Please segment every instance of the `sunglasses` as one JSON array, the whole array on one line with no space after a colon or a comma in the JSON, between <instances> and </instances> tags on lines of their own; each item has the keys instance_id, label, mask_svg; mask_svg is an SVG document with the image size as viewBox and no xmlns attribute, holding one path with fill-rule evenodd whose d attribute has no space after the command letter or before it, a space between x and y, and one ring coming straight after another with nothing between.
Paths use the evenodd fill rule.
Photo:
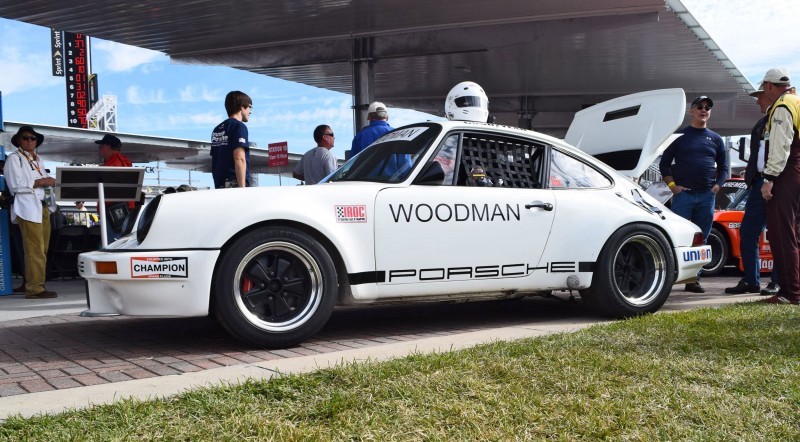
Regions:
<instances>
[{"instance_id":1,"label":"sunglasses","mask_svg":"<svg viewBox=\"0 0 800 442\"><path fill-rule=\"evenodd\" d=\"M26 141L36 141L37 139L36 137L32 136L21 136L20 139Z\"/></svg>"},{"instance_id":2,"label":"sunglasses","mask_svg":"<svg viewBox=\"0 0 800 442\"><path fill-rule=\"evenodd\" d=\"M701 110L710 111L712 108L709 106L697 106L696 109Z\"/></svg>"},{"instance_id":3,"label":"sunglasses","mask_svg":"<svg viewBox=\"0 0 800 442\"><path fill-rule=\"evenodd\" d=\"M334 133L326 133L322 135L327 135L333 137L334 137Z\"/></svg>"}]
</instances>

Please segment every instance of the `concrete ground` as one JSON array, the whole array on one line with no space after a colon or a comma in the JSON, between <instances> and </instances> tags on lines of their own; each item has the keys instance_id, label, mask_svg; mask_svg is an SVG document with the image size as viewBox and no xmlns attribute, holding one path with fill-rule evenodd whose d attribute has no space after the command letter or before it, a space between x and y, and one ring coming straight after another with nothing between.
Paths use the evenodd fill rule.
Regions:
<instances>
[{"instance_id":1,"label":"concrete ground","mask_svg":"<svg viewBox=\"0 0 800 442\"><path fill-rule=\"evenodd\" d=\"M280 350L254 348L232 338L211 318L183 318L82 317L78 314L86 308L84 282L80 279L47 282L47 288L60 293L57 299L29 300L20 295L0 296L0 420L12 415L29 416L112 402L129 397L144 399L170 396L196 387L241 381L248 378L267 379L279 373L307 372L345 362L369 360L378 361L419 352L442 352L500 340L508 340L576 330L607 321L584 308L580 302L570 301L568 295L550 298L532 298L518 301L337 308L327 326L314 338L296 347ZM676 311L757 300L755 295L724 295L724 288L737 284L738 275L704 278L705 295L682 292L683 285L677 285L662 311Z\"/></svg>"}]
</instances>

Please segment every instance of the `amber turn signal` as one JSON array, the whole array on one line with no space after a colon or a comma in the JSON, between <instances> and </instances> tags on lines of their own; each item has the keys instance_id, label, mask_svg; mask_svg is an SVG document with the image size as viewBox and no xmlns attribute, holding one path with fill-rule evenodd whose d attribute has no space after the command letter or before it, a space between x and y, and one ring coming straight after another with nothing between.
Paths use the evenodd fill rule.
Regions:
<instances>
[{"instance_id":1,"label":"amber turn signal","mask_svg":"<svg viewBox=\"0 0 800 442\"><path fill-rule=\"evenodd\" d=\"M99 274L117 274L117 267L116 262L95 262L96 272Z\"/></svg>"}]
</instances>

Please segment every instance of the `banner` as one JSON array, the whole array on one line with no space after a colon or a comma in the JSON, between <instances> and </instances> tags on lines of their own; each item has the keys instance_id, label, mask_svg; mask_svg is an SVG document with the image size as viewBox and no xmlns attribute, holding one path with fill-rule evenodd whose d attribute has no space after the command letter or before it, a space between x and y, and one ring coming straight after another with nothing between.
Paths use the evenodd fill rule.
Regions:
<instances>
[{"instance_id":1,"label":"banner","mask_svg":"<svg viewBox=\"0 0 800 442\"><path fill-rule=\"evenodd\" d=\"M52 76L64 76L63 45L63 32L51 28L51 37L52 71Z\"/></svg>"}]
</instances>

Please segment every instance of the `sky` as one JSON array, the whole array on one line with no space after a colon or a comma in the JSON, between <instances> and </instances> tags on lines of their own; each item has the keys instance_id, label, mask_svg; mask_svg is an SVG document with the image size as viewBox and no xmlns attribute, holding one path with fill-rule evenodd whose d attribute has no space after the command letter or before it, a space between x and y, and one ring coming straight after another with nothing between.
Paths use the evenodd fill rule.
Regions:
<instances>
[{"instance_id":1,"label":"sky","mask_svg":"<svg viewBox=\"0 0 800 442\"><path fill-rule=\"evenodd\" d=\"M317 124L329 124L336 135L337 143L333 151L341 159L353 138L352 96L230 68L173 64L165 54L92 38L92 71L98 75L100 95L117 95L118 132L208 141L212 127L225 119L224 98L229 90L242 90L253 98L254 108L248 126L251 141L262 147L274 142L287 141L291 152L302 153L314 146L311 134ZM768 68L782 66L800 77L800 0L682 0L686 7L751 83L756 86ZM60 126L66 126L65 86L63 77L51 77L49 29L42 27L0 18L0 89L3 99L3 118L8 121ZM204 187L211 186L210 174L177 171L167 172L161 169L162 185L178 185L191 179L194 186ZM428 114L394 108L390 114L390 123L395 127L431 118ZM259 185L278 184L277 178L260 175ZM146 173L145 184L156 184L156 173ZM282 184L297 184L294 179L282 177Z\"/></svg>"}]
</instances>

